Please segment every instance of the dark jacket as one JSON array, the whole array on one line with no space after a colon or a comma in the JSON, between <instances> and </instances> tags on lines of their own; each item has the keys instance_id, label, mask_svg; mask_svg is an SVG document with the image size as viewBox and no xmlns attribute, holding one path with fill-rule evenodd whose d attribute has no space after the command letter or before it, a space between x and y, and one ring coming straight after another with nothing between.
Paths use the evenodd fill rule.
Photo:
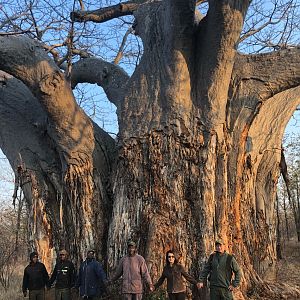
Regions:
<instances>
[{"instance_id":1,"label":"dark jacket","mask_svg":"<svg viewBox=\"0 0 300 300\"><path fill-rule=\"evenodd\" d=\"M104 283L106 282L106 275L103 269L101 264L97 261L93 259L94 260L85 260L81 265L79 270L79 274L76 285L77 289L79 286L80 290L80 295L81 297L86 296L92 297L101 295L103 292Z\"/></svg>"},{"instance_id":2,"label":"dark jacket","mask_svg":"<svg viewBox=\"0 0 300 300\"><path fill-rule=\"evenodd\" d=\"M68 260L64 261L60 261L56 264L49 282L49 286L51 286L54 282L56 279L55 287L58 289L72 288L75 284L75 278L76 274L74 266L72 262Z\"/></svg>"},{"instance_id":3,"label":"dark jacket","mask_svg":"<svg viewBox=\"0 0 300 300\"><path fill-rule=\"evenodd\" d=\"M23 280L23 284L22 288L23 292L29 290L39 290L44 288L48 285L49 277L46 269L44 264L40 262L32 263L31 261L30 264L25 268L24 273Z\"/></svg>"},{"instance_id":4,"label":"dark jacket","mask_svg":"<svg viewBox=\"0 0 300 300\"><path fill-rule=\"evenodd\" d=\"M238 264L236 260L233 256L226 253L227 252L221 253L215 252L210 255L208 262L205 265L203 270L200 275L200 281L203 282L209 276L210 286L211 288L216 287L222 287L228 289L229 285L233 285L235 287L239 286L240 281L241 277L241 271ZM232 274L234 274L234 278L232 281Z\"/></svg>"},{"instance_id":5,"label":"dark jacket","mask_svg":"<svg viewBox=\"0 0 300 300\"><path fill-rule=\"evenodd\" d=\"M186 290L186 286L183 277L190 282L194 284L198 283L197 282L194 278L187 273L182 265L178 264L173 264L172 266L170 265L166 265L163 270L163 272L157 283L155 284L155 288L158 288L164 281L166 277L167 279L167 292L170 293L174 293L185 292Z\"/></svg>"}]
</instances>

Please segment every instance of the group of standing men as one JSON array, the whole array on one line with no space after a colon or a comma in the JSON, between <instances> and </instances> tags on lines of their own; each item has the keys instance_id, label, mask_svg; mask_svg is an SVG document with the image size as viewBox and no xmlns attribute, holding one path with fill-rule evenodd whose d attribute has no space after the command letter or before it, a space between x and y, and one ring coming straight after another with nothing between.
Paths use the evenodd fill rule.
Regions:
<instances>
[{"instance_id":1,"label":"group of standing men","mask_svg":"<svg viewBox=\"0 0 300 300\"><path fill-rule=\"evenodd\" d=\"M80 266L79 273L77 277L73 263L68 259L66 250L59 251L59 258L56 264L50 279L44 265L38 261L38 254L34 251L30 256L30 264L24 269L23 286L23 292L25 298L29 289L29 300L44 300L45 296L45 286L49 289L55 283L55 300L72 300L71 292L71 288L79 289L80 297L84 299L96 299L104 293L106 287L122 276L122 292L123 300L141 300L143 292L143 281L147 282L150 291L155 291L167 278L167 291L170 300L184 300L186 296L185 286L183 278L196 285L198 289L202 289L207 279L210 281L210 296L211 300L228 300L233 299L232 294L233 289L239 285L241 274L240 269L234 257L225 252L223 240L218 239L215 243L215 252L210 255L209 259L200 275L200 279L197 281L185 271L184 267L178 263L177 259L173 251L169 250L166 254L166 264L161 276L155 285L153 284L146 265L145 259L136 253L136 244L132 241L128 241L128 254L121 259L112 277L108 280L101 264L95 258L95 253L92 249L88 251L86 260Z\"/></svg>"}]
</instances>

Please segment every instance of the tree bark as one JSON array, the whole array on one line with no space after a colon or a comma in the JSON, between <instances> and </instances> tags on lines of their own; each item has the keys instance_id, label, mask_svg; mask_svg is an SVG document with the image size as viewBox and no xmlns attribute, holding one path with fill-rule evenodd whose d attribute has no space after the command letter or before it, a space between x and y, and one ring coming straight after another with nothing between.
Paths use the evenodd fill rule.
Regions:
<instances>
[{"instance_id":1,"label":"tree bark","mask_svg":"<svg viewBox=\"0 0 300 300\"><path fill-rule=\"evenodd\" d=\"M37 247L42 257L52 261L54 248L67 247L78 261L84 254L87 248L97 248L99 255L106 256L106 245L104 241L107 235L108 221L111 204L111 188L109 182L113 161L115 145L113 139L90 120L75 102L70 86L63 75L47 57L44 51L31 41L21 38L11 37L1 41L2 45L1 50L3 55L9 53L11 63L7 64L2 60L1 68L22 80L30 88L32 93L20 82L10 76L6 76L2 79L1 100L4 108L1 112L1 119L7 131L1 136L1 147L7 156L24 191L28 204L30 213L32 240L31 247ZM27 119L18 120L15 110L25 114ZM20 49L31 52L31 59L25 60L26 56ZM97 227L97 232L91 229ZM15 121L19 125L16 129ZM97 163L97 169L93 166ZM21 65L17 64L16 59Z\"/></svg>"},{"instance_id":2,"label":"tree bark","mask_svg":"<svg viewBox=\"0 0 300 300\"><path fill-rule=\"evenodd\" d=\"M13 132L18 142L15 146L11 137L1 135L0 144L22 182L29 177L31 182L22 186L37 226L30 231L44 230L33 238L47 252L64 245L78 260L87 247L94 247L106 260L110 271L126 251L127 239L133 239L138 243L139 252L145 256L153 279L160 275L164 262L164 253L171 248L178 254L182 262L196 278L208 256L213 251L215 237L224 238L230 252L234 253L244 272L242 287L244 293L274 271L276 260L276 187L281 156L281 142L285 126L300 102L299 49L254 56L240 55L235 50L248 6L250 1L209 1L209 12L200 22L195 16L196 1L147 1L134 10L135 32L143 40L144 52L140 62L130 79L121 69L100 60L88 59L78 62L71 77L73 86L82 81L92 82L103 86L111 101L117 104L120 133L117 142L100 130L77 105L65 77L38 46L23 38L0 37L0 68L24 82L34 96L28 92L35 111L40 110L47 120L42 138L32 122L25 123L23 131L15 132L13 123L5 119L6 110L0 110L0 121ZM7 109L4 101L13 88L7 88L15 79L2 79L0 102ZM100 68L94 73L81 72L91 61ZM35 152L25 157L22 149L31 149L36 146ZM16 99L24 105L24 97L17 95ZM20 138L28 132L30 136L26 139ZM6 112L14 113L14 107Z\"/></svg>"}]
</instances>

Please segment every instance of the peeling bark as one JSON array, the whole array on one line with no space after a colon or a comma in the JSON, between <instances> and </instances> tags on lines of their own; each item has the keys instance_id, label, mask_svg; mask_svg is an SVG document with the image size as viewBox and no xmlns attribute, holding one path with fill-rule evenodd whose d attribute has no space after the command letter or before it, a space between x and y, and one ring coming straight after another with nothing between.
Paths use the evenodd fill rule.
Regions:
<instances>
[{"instance_id":1,"label":"peeling bark","mask_svg":"<svg viewBox=\"0 0 300 300\"><path fill-rule=\"evenodd\" d=\"M54 118L50 119L54 110L46 113L44 102L35 98L24 84L7 74L3 74L0 97L2 109L0 115L0 120L5 131L1 133L0 145L3 151L7 156L18 178L20 169L24 176L29 178L28 183L20 185L24 191L33 226L30 230L31 234L31 248L37 248L50 267L54 249L64 247L69 249L75 259L79 260L88 248L96 248L99 256L105 257L106 243L101 242L107 234L109 212L111 205L111 195L109 181L114 153L114 140L88 119L94 135L87 148L85 139L90 137L86 132L85 122L86 116L80 122L80 116L83 112L79 111L75 124L69 123L67 114L58 124L53 121L60 115L59 109L54 112ZM73 141L78 131L82 131L84 138L79 139L75 147L70 147L69 140ZM71 126L68 132L68 136L61 136L61 131L66 132L66 127L61 130L60 126ZM55 105L63 112L64 104L61 100ZM59 93L53 93L55 100ZM93 229L96 225L98 229L95 233ZM92 167L95 162L98 169ZM78 121L82 126L77 127ZM48 93L50 99L52 94Z\"/></svg>"},{"instance_id":2,"label":"peeling bark","mask_svg":"<svg viewBox=\"0 0 300 300\"><path fill-rule=\"evenodd\" d=\"M23 187L38 227L43 231L42 238L34 236L35 241L45 253L61 246L65 240L65 246L78 260L87 247L96 247L111 269L125 252L127 239L132 238L137 241L141 253L146 257L152 276L157 279L162 270L165 251L173 248L180 256L182 262L196 278L205 260L213 249L215 237L220 236L226 241L229 251L234 253L244 271L242 290L244 295L255 284L263 285L262 278L270 276L276 264L276 213L274 209L281 150L281 141L285 125L300 102L298 56L298 49L257 56L240 56L235 50L249 1L210 1L208 15L200 21L195 18L195 1L177 1L147 1L134 10L135 32L143 39L144 51L141 61L130 78L114 65L95 59L86 59L78 62L73 70L73 86L82 81L100 84L105 90L111 101L117 104L120 130L117 143L95 125L76 104L69 84L63 75L38 46L25 39L0 37L0 68L16 77L26 84L35 98L27 91L26 97L14 95L23 106L26 99L47 117L46 129L42 134L27 120L23 120L24 131L15 132L8 117L15 111L5 101L13 90L12 79L1 79L0 120L16 138L17 142L1 131L0 145L17 171L20 164L18 157L22 154L22 168L31 183ZM88 75L84 70L91 63L99 65L98 69ZM22 151L27 148L36 150L30 155ZM28 139L22 139L26 132L30 132ZM27 53L31 54L29 61L25 60Z\"/></svg>"}]
</instances>

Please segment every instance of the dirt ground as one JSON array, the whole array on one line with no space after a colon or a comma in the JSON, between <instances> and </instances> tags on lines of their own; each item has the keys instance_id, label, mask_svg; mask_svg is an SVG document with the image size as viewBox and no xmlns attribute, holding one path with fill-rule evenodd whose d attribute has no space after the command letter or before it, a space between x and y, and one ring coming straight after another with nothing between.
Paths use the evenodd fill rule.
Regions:
<instances>
[{"instance_id":1,"label":"dirt ground","mask_svg":"<svg viewBox=\"0 0 300 300\"><path fill-rule=\"evenodd\" d=\"M300 243L299 241L298 243L296 239L294 239L290 241L284 246L283 255L283 259L279 261L277 271L277 281L289 284L295 286L300 289Z\"/></svg>"},{"instance_id":2,"label":"dirt ground","mask_svg":"<svg viewBox=\"0 0 300 300\"><path fill-rule=\"evenodd\" d=\"M300 299L300 243L295 239L291 239L291 240L282 245L282 254L283 258L278 262L276 278L271 281L266 281L263 287L258 289L258 294L260 294L250 298L252 300L295 300Z\"/></svg>"}]
</instances>

